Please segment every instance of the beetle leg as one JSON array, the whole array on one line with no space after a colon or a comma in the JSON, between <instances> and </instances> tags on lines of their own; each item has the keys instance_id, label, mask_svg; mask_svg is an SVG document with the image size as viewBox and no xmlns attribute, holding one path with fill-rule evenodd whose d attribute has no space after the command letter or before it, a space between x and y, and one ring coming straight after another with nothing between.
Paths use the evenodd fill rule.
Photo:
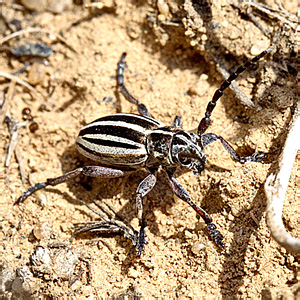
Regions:
<instances>
[{"instance_id":1,"label":"beetle leg","mask_svg":"<svg viewBox=\"0 0 300 300\"><path fill-rule=\"evenodd\" d=\"M180 116L176 116L174 119L173 124L174 127L182 128L182 120Z\"/></svg>"},{"instance_id":2,"label":"beetle leg","mask_svg":"<svg viewBox=\"0 0 300 300\"><path fill-rule=\"evenodd\" d=\"M146 221L144 216L142 198L148 194L153 188L156 184L157 170L154 170L145 178L143 180L138 186L136 199L137 211L139 222L140 229L139 233L138 240L136 247L138 250L138 255L139 257L144 250L145 248L145 233Z\"/></svg>"},{"instance_id":3,"label":"beetle leg","mask_svg":"<svg viewBox=\"0 0 300 300\"><path fill-rule=\"evenodd\" d=\"M151 117L151 116L146 106L133 96L127 89L124 84L124 75L123 75L126 63L125 64L126 53L123 53L119 62L118 61L117 76L117 83L120 90L120 91L125 98L130 102L137 105L138 106L138 110L140 114L147 117Z\"/></svg>"},{"instance_id":4,"label":"beetle leg","mask_svg":"<svg viewBox=\"0 0 300 300\"><path fill-rule=\"evenodd\" d=\"M213 239L216 244L222 247L224 247L224 243L222 241L223 237L221 233L216 229L216 225L212 222L212 218L200 207L194 203L191 199L189 194L186 190L173 175L168 169L167 172L170 185L173 191L177 197L178 197L189 204L201 217L205 222L207 226L207 229L211 238Z\"/></svg>"},{"instance_id":5,"label":"beetle leg","mask_svg":"<svg viewBox=\"0 0 300 300\"><path fill-rule=\"evenodd\" d=\"M99 166L86 166L84 167L78 168L55 178L48 178L45 182L41 183L37 183L37 184L31 187L25 192L16 200L15 204L18 204L23 201L36 191L44 188L48 186L54 186L61 183L65 182L81 174L92 177L97 177L108 178L121 177L135 170L123 170L105 167Z\"/></svg>"},{"instance_id":6,"label":"beetle leg","mask_svg":"<svg viewBox=\"0 0 300 300\"><path fill-rule=\"evenodd\" d=\"M241 157L225 139L218 135L212 133L208 133L201 136L202 142L204 147L208 146L209 145L217 140L221 140L220 141L224 147L229 153L233 160L237 161L243 164L247 162L260 162L264 158L266 154L262 152L254 152L251 156Z\"/></svg>"}]
</instances>

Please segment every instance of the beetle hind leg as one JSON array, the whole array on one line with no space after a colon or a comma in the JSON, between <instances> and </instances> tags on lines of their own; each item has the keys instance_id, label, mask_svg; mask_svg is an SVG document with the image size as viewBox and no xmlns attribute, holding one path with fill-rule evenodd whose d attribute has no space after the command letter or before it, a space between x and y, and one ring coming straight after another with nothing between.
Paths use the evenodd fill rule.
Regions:
<instances>
[{"instance_id":1,"label":"beetle hind leg","mask_svg":"<svg viewBox=\"0 0 300 300\"><path fill-rule=\"evenodd\" d=\"M41 183L37 183L37 184L31 187L18 198L14 204L19 204L35 192L48 186L55 186L59 184L67 181L81 174L92 177L97 177L108 178L121 177L125 175L134 171L135 170L123 170L106 167L98 166L87 166L78 168L55 178L48 178L45 182Z\"/></svg>"}]
</instances>

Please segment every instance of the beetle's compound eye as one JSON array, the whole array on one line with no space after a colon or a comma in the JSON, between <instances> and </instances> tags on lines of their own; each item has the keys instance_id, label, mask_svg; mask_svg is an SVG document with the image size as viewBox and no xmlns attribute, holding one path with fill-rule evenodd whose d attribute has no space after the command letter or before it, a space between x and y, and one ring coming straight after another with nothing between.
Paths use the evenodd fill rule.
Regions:
<instances>
[{"instance_id":1,"label":"beetle's compound eye","mask_svg":"<svg viewBox=\"0 0 300 300\"><path fill-rule=\"evenodd\" d=\"M203 170L205 165L205 161L206 161L205 155L201 149L195 145L191 146L186 146L184 147L178 147L177 150L177 157L176 157L179 164L183 167L189 169L193 171L195 175L199 175Z\"/></svg>"},{"instance_id":2,"label":"beetle's compound eye","mask_svg":"<svg viewBox=\"0 0 300 300\"><path fill-rule=\"evenodd\" d=\"M187 155L189 154L183 153L179 153L178 158L180 163L183 165L187 166L191 164L192 163L192 159Z\"/></svg>"},{"instance_id":3,"label":"beetle's compound eye","mask_svg":"<svg viewBox=\"0 0 300 300\"><path fill-rule=\"evenodd\" d=\"M191 170L197 175L201 173L204 168L205 163L206 159L204 151L198 143L198 135L190 134L186 132L180 131L173 137L172 144L172 158L174 162L176 162L183 167Z\"/></svg>"}]
</instances>

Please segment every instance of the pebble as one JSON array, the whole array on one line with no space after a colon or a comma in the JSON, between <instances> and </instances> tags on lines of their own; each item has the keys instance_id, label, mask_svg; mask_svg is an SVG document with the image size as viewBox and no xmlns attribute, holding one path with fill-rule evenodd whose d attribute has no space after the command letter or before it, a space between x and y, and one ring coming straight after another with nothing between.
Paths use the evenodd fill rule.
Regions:
<instances>
[{"instance_id":1,"label":"pebble","mask_svg":"<svg viewBox=\"0 0 300 300\"><path fill-rule=\"evenodd\" d=\"M192 247L191 249L194 254L198 255L203 252L204 248L205 250L205 245L198 242L195 242Z\"/></svg>"},{"instance_id":2,"label":"pebble","mask_svg":"<svg viewBox=\"0 0 300 300\"><path fill-rule=\"evenodd\" d=\"M235 208L231 207L231 212L234 217L239 217L241 213L240 210L239 210Z\"/></svg>"},{"instance_id":3,"label":"pebble","mask_svg":"<svg viewBox=\"0 0 300 300\"><path fill-rule=\"evenodd\" d=\"M45 10L47 4L47 0L21 0L21 2L26 8L30 10L43 11Z\"/></svg>"},{"instance_id":4,"label":"pebble","mask_svg":"<svg viewBox=\"0 0 300 300\"><path fill-rule=\"evenodd\" d=\"M185 230L184 234L185 232L185 237L189 239L190 239L194 236L193 235L190 231L186 230Z\"/></svg>"},{"instance_id":5,"label":"pebble","mask_svg":"<svg viewBox=\"0 0 300 300\"><path fill-rule=\"evenodd\" d=\"M166 209L165 207L167 214L172 215L175 213L175 209L173 205L166 205Z\"/></svg>"},{"instance_id":6,"label":"pebble","mask_svg":"<svg viewBox=\"0 0 300 300\"><path fill-rule=\"evenodd\" d=\"M41 82L42 82L44 78L46 73L46 69L45 65L42 64L37 62L34 62L31 67L28 74L28 82L32 85L36 85Z\"/></svg>"},{"instance_id":7,"label":"pebble","mask_svg":"<svg viewBox=\"0 0 300 300\"><path fill-rule=\"evenodd\" d=\"M34 252L30 257L30 260L32 265L32 269L34 272L35 273L42 274L49 273L51 262L50 252L48 248L45 248L41 246L37 246L35 251Z\"/></svg>"},{"instance_id":8,"label":"pebble","mask_svg":"<svg viewBox=\"0 0 300 300\"><path fill-rule=\"evenodd\" d=\"M21 294L27 293L31 294L36 290L37 286L36 287L36 282L33 277L33 275L30 270L28 266L24 265L16 270L16 276L12 284L12 290Z\"/></svg>"},{"instance_id":9,"label":"pebble","mask_svg":"<svg viewBox=\"0 0 300 300\"><path fill-rule=\"evenodd\" d=\"M20 46L14 47L13 46L10 50L12 54L19 57L23 56L32 57L32 56L37 57L45 57L43 58L49 57L52 53L52 48L43 43L38 43L32 44L34 43L27 43L29 44L24 44Z\"/></svg>"},{"instance_id":10,"label":"pebble","mask_svg":"<svg viewBox=\"0 0 300 300\"><path fill-rule=\"evenodd\" d=\"M130 269L128 273L128 277L135 278L137 278L139 275L139 271L135 269Z\"/></svg>"},{"instance_id":11,"label":"pebble","mask_svg":"<svg viewBox=\"0 0 300 300\"><path fill-rule=\"evenodd\" d=\"M157 3L157 7L161 15L164 15L166 18L169 14L169 7L167 3L163 0L158 0Z\"/></svg>"},{"instance_id":12,"label":"pebble","mask_svg":"<svg viewBox=\"0 0 300 300\"><path fill-rule=\"evenodd\" d=\"M68 280L73 273L74 271L75 266L78 260L78 256L76 254L69 250L65 249L62 249L57 252L52 261L53 261L53 270L57 275L59 277L63 279L64 280Z\"/></svg>"},{"instance_id":13,"label":"pebble","mask_svg":"<svg viewBox=\"0 0 300 300\"><path fill-rule=\"evenodd\" d=\"M45 239L49 239L52 233L52 223L47 221L48 222L43 222L39 224L34 228L33 233L35 237L39 240Z\"/></svg>"},{"instance_id":14,"label":"pebble","mask_svg":"<svg viewBox=\"0 0 300 300\"><path fill-rule=\"evenodd\" d=\"M41 246L37 246L35 252L31 255L30 259L32 264L35 266L39 266L43 264L49 264L51 260L50 256L50 252L48 248L45 248Z\"/></svg>"},{"instance_id":15,"label":"pebble","mask_svg":"<svg viewBox=\"0 0 300 300\"><path fill-rule=\"evenodd\" d=\"M269 39L264 39L259 41L258 41L252 46L250 51L251 55L256 56L258 55L263 51L270 47L270 43Z\"/></svg>"},{"instance_id":16,"label":"pebble","mask_svg":"<svg viewBox=\"0 0 300 300\"><path fill-rule=\"evenodd\" d=\"M64 11L72 6L72 0L48 0L47 9L49 11L56 14L60 14Z\"/></svg>"},{"instance_id":17,"label":"pebble","mask_svg":"<svg viewBox=\"0 0 300 300\"><path fill-rule=\"evenodd\" d=\"M61 13L68 8L72 6L73 3L72 0L21 0L21 2L26 8L30 10L34 10L40 12L48 10L49 11L56 14L60 14Z\"/></svg>"},{"instance_id":18,"label":"pebble","mask_svg":"<svg viewBox=\"0 0 300 300\"><path fill-rule=\"evenodd\" d=\"M208 90L210 86L207 80L208 79L208 75L206 74L201 74L198 80L195 85L191 86L189 89L189 93L193 95L197 95L197 96L201 97L205 95L206 95L207 91Z\"/></svg>"}]
</instances>

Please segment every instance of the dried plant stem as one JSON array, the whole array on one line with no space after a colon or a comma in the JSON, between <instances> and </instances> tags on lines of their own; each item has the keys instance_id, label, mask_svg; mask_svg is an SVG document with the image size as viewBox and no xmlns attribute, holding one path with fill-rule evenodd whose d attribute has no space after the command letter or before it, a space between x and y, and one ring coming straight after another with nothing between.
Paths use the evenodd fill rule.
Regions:
<instances>
[{"instance_id":1,"label":"dried plant stem","mask_svg":"<svg viewBox=\"0 0 300 300\"><path fill-rule=\"evenodd\" d=\"M282 153L282 157L279 166L279 171L277 175L271 174L267 179L265 185L265 191L267 198L267 221L273 238L282 246L288 250L298 253L300 253L300 239L292 237L285 229L282 219L282 215L283 205L292 169L297 153L300 148L300 141L299 137L300 131L300 103L299 101L284 147Z\"/></svg>"},{"instance_id":2,"label":"dried plant stem","mask_svg":"<svg viewBox=\"0 0 300 300\"><path fill-rule=\"evenodd\" d=\"M30 85L25 81L21 79L16 76L10 74L2 71L0 71L0 77L2 77L6 78L10 80L15 80L15 82L25 87L29 90L39 98L44 98L40 93L36 92L36 90Z\"/></svg>"},{"instance_id":3,"label":"dried plant stem","mask_svg":"<svg viewBox=\"0 0 300 300\"><path fill-rule=\"evenodd\" d=\"M73 51L76 53L77 53L76 49L75 49L67 42L65 38L58 34L56 34L46 29L41 28L37 27L38 28L29 28L18 31L11 34L7 36L0 40L0 45L18 36L23 35L27 33L33 33L38 32L43 33L54 36L57 39L63 43Z\"/></svg>"}]
</instances>

